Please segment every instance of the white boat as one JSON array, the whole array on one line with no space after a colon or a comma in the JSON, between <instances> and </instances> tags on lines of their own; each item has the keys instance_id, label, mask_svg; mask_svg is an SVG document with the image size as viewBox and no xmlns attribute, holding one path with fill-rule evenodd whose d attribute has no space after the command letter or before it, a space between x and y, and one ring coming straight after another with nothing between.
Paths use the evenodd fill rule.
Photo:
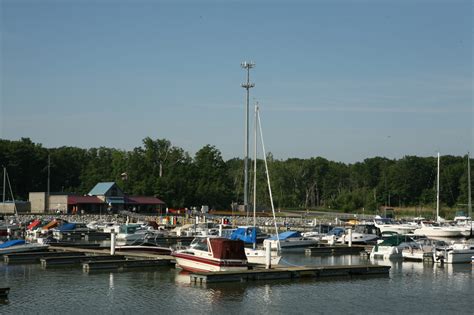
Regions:
<instances>
[{"instance_id":1,"label":"white boat","mask_svg":"<svg viewBox=\"0 0 474 315\"><path fill-rule=\"evenodd\" d=\"M390 259L403 258L402 253L403 249L408 248L416 243L414 239L409 236L405 235L400 235L396 234L387 238L380 243L375 245L372 249L370 254L370 258Z\"/></svg>"},{"instance_id":2,"label":"white boat","mask_svg":"<svg viewBox=\"0 0 474 315\"><path fill-rule=\"evenodd\" d=\"M362 244L375 243L379 237L380 231L374 224L361 224L354 226L351 232L351 242L354 244ZM347 228L344 234L338 238L335 242L345 244L349 243L349 234Z\"/></svg>"},{"instance_id":3,"label":"white boat","mask_svg":"<svg viewBox=\"0 0 474 315\"><path fill-rule=\"evenodd\" d=\"M326 236L327 233L332 230L333 227L329 225L321 225L321 224L317 226L315 224L314 227L309 231L302 233L302 236L314 239L318 241L322 239L322 237Z\"/></svg>"},{"instance_id":4,"label":"white boat","mask_svg":"<svg viewBox=\"0 0 474 315\"><path fill-rule=\"evenodd\" d=\"M424 261L428 259L434 262L434 255L436 247L444 246L447 244L442 241L434 240L427 238L421 238L414 241L417 241L413 244L408 244L402 251L402 256L404 260L413 261Z\"/></svg>"},{"instance_id":5,"label":"white boat","mask_svg":"<svg viewBox=\"0 0 474 315\"><path fill-rule=\"evenodd\" d=\"M274 236L263 241L263 247L265 248L271 245L271 250L278 250L278 242L280 243L279 246L282 250L287 249L304 248L317 245L318 241L314 239L307 238L302 236L300 232L296 231L289 231L278 234L278 237Z\"/></svg>"},{"instance_id":6,"label":"white boat","mask_svg":"<svg viewBox=\"0 0 474 315\"><path fill-rule=\"evenodd\" d=\"M204 237L202 238L195 238L192 242L189 248L175 251L171 255L175 257L177 267L188 271L197 272L222 271L237 271L248 270L247 258L244 249L244 242L216 237Z\"/></svg>"},{"instance_id":7,"label":"white boat","mask_svg":"<svg viewBox=\"0 0 474 315\"><path fill-rule=\"evenodd\" d=\"M462 236L464 229L460 228L460 227L438 223L433 222L433 223L425 221L424 223L423 221L420 223L421 227L412 232L416 235L424 235L428 237L458 237Z\"/></svg>"},{"instance_id":8,"label":"white boat","mask_svg":"<svg viewBox=\"0 0 474 315\"><path fill-rule=\"evenodd\" d=\"M325 235L321 237L321 241L329 244L334 245L337 239L341 237L345 234L345 228L343 227L334 227Z\"/></svg>"},{"instance_id":9,"label":"white boat","mask_svg":"<svg viewBox=\"0 0 474 315\"><path fill-rule=\"evenodd\" d=\"M27 252L37 251L46 249L50 246L46 244L31 243L27 243L23 240L10 240L0 244L0 255L10 254L14 253Z\"/></svg>"},{"instance_id":10,"label":"white boat","mask_svg":"<svg viewBox=\"0 0 474 315\"><path fill-rule=\"evenodd\" d=\"M443 248L438 248L435 253L435 258L437 262L453 264L454 263L467 263L471 262L471 258L474 254L474 244L471 244L464 242L460 243L455 243L450 245Z\"/></svg>"},{"instance_id":11,"label":"white boat","mask_svg":"<svg viewBox=\"0 0 474 315\"><path fill-rule=\"evenodd\" d=\"M121 225L116 236L116 240L121 241L132 241L143 240L143 241L148 237L152 235L152 234L153 233L146 229L141 229L139 224L125 224Z\"/></svg>"},{"instance_id":12,"label":"white boat","mask_svg":"<svg viewBox=\"0 0 474 315\"><path fill-rule=\"evenodd\" d=\"M374 222L375 227L379 228L379 229L381 233L388 232L394 232L400 234L406 234L413 233L418 227L419 226L415 224L401 223L387 219L383 219L379 218L381 219L375 219Z\"/></svg>"},{"instance_id":13,"label":"white boat","mask_svg":"<svg viewBox=\"0 0 474 315\"><path fill-rule=\"evenodd\" d=\"M245 248L245 253L249 264L254 264L265 265L267 261L266 258L266 253L265 249L261 249ZM280 263L281 259L281 255L278 255L277 251L271 251L271 257L270 261L272 266L277 265Z\"/></svg>"}]
</instances>

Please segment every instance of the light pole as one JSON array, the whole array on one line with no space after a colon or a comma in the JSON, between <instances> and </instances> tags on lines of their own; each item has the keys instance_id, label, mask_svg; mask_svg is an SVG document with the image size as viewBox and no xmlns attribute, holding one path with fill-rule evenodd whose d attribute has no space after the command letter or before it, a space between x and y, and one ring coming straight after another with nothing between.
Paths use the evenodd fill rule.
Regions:
<instances>
[{"instance_id":1,"label":"light pole","mask_svg":"<svg viewBox=\"0 0 474 315\"><path fill-rule=\"evenodd\" d=\"M249 143L249 90L255 86L255 84L250 82L249 77L250 79L250 69L255 68L255 63L246 61L241 63L241 67L247 70L247 82L240 85L246 89L246 98L245 121L245 132L244 163L244 210L247 211L248 203L248 165Z\"/></svg>"}]
</instances>

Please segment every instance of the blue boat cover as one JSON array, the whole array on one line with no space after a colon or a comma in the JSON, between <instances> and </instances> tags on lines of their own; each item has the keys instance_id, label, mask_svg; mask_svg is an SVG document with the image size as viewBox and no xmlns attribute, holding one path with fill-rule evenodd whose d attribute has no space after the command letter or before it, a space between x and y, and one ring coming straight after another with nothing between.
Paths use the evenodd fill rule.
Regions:
<instances>
[{"instance_id":1,"label":"blue boat cover","mask_svg":"<svg viewBox=\"0 0 474 315\"><path fill-rule=\"evenodd\" d=\"M256 243L256 229L252 227L248 228L238 228L231 234L230 239L233 240L241 240L245 243Z\"/></svg>"},{"instance_id":2,"label":"blue boat cover","mask_svg":"<svg viewBox=\"0 0 474 315\"><path fill-rule=\"evenodd\" d=\"M74 230L76 227L76 223L66 223L62 225L57 229L60 231L67 231Z\"/></svg>"},{"instance_id":3,"label":"blue boat cover","mask_svg":"<svg viewBox=\"0 0 474 315\"><path fill-rule=\"evenodd\" d=\"M1 244L0 243L0 248L5 248L13 246L25 244L25 241L23 240L9 240L11 241L7 241Z\"/></svg>"},{"instance_id":4,"label":"blue boat cover","mask_svg":"<svg viewBox=\"0 0 474 315\"><path fill-rule=\"evenodd\" d=\"M288 231L279 234L279 240L284 240L288 238L295 237L301 237L301 233L298 231ZM277 239L276 235L269 238L267 239L271 240L277 240Z\"/></svg>"}]
</instances>

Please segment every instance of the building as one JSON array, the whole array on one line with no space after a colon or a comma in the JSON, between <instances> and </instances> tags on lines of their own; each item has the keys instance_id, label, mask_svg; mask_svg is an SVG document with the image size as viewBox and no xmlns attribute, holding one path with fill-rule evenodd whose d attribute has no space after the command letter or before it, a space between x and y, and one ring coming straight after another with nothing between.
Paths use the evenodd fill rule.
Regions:
<instances>
[{"instance_id":1,"label":"building","mask_svg":"<svg viewBox=\"0 0 474 315\"><path fill-rule=\"evenodd\" d=\"M155 197L147 196L132 196L126 195L120 187L114 182L100 182L85 196L69 193L51 193L48 197L45 192L30 192L29 197L31 208L31 213L60 213L77 214L104 213L117 213L120 211L126 210L139 213L162 214L166 204L161 200Z\"/></svg>"}]
</instances>

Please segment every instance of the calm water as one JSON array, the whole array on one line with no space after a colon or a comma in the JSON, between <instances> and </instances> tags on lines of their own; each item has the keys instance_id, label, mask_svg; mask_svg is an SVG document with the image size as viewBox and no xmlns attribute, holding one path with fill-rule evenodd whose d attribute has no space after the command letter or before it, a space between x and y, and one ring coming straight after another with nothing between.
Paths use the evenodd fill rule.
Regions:
<instances>
[{"instance_id":1,"label":"calm water","mask_svg":"<svg viewBox=\"0 0 474 315\"><path fill-rule=\"evenodd\" d=\"M190 284L187 275L173 268L165 267L146 271L106 272L85 273L79 268L43 270L38 264L24 265L0 265L0 287L8 285L11 289L8 302L0 305L0 314L38 313L93 314L127 314L131 313L190 314L265 314L352 313L403 313L472 314L474 310L474 267L470 264L437 266L408 262L380 262L392 266L389 277L330 280L298 280L202 285ZM283 256L286 263L297 265L359 264L369 262L358 256L309 256L294 253Z\"/></svg>"}]
</instances>

